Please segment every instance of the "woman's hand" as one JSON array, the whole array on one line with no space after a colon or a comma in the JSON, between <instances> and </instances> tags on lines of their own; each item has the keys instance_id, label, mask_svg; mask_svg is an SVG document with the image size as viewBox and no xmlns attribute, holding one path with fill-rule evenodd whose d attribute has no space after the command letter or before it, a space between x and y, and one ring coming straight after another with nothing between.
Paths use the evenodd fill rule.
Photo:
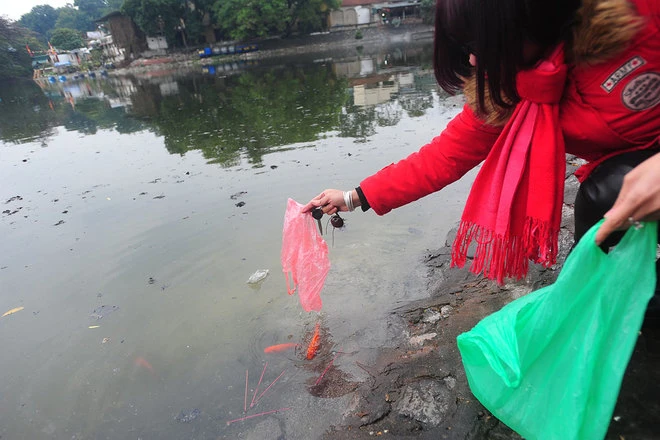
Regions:
<instances>
[{"instance_id":1,"label":"woman's hand","mask_svg":"<svg viewBox=\"0 0 660 440\"><path fill-rule=\"evenodd\" d=\"M614 205L604 216L605 220L597 232L596 237L596 243L601 244L614 230L626 229L631 226L634 221L647 221L660 219L660 153L658 153L643 162L624 176L622 188Z\"/></svg>"},{"instance_id":2,"label":"woman's hand","mask_svg":"<svg viewBox=\"0 0 660 440\"><path fill-rule=\"evenodd\" d=\"M344 200L344 191L333 189L327 189L312 199L308 204L303 207L302 212L304 213L309 212L316 207L321 207L324 214L332 215L339 211L349 211ZM356 194L355 190L350 191L350 196L354 202L355 207L359 206L359 200Z\"/></svg>"}]
</instances>

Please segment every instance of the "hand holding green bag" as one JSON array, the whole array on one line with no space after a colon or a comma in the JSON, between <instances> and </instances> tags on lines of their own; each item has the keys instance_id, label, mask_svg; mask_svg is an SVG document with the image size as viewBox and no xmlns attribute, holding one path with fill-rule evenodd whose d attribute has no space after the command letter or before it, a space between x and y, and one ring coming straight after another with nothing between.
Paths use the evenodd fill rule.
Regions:
<instances>
[{"instance_id":1,"label":"hand holding green bag","mask_svg":"<svg viewBox=\"0 0 660 440\"><path fill-rule=\"evenodd\" d=\"M655 264L657 241L657 223L646 223L640 228L631 228L616 247L606 255L595 243L595 234L602 221L586 233L568 257L555 283L516 300L481 321L471 330L458 336L457 341L471 390L483 405L497 418L527 439L595 440L604 438L616 403L623 375L635 345L649 299L653 296L656 282Z\"/></svg>"}]
</instances>

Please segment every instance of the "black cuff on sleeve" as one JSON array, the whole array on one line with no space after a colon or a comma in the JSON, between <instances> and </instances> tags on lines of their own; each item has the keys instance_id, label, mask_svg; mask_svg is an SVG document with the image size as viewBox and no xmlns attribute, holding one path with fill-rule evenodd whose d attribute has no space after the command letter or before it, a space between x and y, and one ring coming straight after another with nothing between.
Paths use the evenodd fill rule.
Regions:
<instances>
[{"instance_id":1,"label":"black cuff on sleeve","mask_svg":"<svg viewBox=\"0 0 660 440\"><path fill-rule=\"evenodd\" d=\"M355 189L358 195L361 204L361 208L363 212L364 212L370 209L370 205L363 192L359 186L355 188Z\"/></svg>"}]
</instances>

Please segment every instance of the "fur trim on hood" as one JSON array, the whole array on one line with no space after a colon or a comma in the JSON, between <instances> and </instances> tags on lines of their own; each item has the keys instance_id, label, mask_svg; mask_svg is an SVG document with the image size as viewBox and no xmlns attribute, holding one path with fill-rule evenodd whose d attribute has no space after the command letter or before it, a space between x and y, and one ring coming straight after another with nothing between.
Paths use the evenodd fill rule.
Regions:
<instances>
[{"instance_id":1,"label":"fur trim on hood","mask_svg":"<svg viewBox=\"0 0 660 440\"><path fill-rule=\"evenodd\" d=\"M574 65L591 65L608 60L624 51L632 39L643 26L645 20L638 13L633 3L627 0L583 0L581 5L577 12L573 33L573 41L566 54L567 62ZM465 79L464 93L468 103L475 113L489 125L499 126L504 125L512 113L514 109L504 109L493 103L487 87L485 100L486 114L478 111L476 76Z\"/></svg>"}]
</instances>

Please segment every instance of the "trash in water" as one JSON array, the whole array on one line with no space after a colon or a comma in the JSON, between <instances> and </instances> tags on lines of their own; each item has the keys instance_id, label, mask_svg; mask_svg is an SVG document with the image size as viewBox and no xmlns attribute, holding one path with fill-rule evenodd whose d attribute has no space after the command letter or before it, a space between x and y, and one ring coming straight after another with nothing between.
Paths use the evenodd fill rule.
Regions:
<instances>
[{"instance_id":1,"label":"trash in water","mask_svg":"<svg viewBox=\"0 0 660 440\"><path fill-rule=\"evenodd\" d=\"M13 314L24 309L23 305L12 309L4 313L2 316L3 317Z\"/></svg>"},{"instance_id":2,"label":"trash in water","mask_svg":"<svg viewBox=\"0 0 660 440\"><path fill-rule=\"evenodd\" d=\"M110 313L119 309L119 307L115 305L102 305L94 309L90 315L93 318L99 320L106 316Z\"/></svg>"},{"instance_id":3,"label":"trash in water","mask_svg":"<svg viewBox=\"0 0 660 440\"><path fill-rule=\"evenodd\" d=\"M256 271L251 275L247 281L248 284L256 284L262 281L268 276L269 270L270 269L261 269Z\"/></svg>"},{"instance_id":4,"label":"trash in water","mask_svg":"<svg viewBox=\"0 0 660 440\"><path fill-rule=\"evenodd\" d=\"M175 419L177 422L184 423L188 423L194 420L201 415L201 410L197 409L199 408L195 408L190 411L187 412L183 410L179 413Z\"/></svg>"}]
</instances>

